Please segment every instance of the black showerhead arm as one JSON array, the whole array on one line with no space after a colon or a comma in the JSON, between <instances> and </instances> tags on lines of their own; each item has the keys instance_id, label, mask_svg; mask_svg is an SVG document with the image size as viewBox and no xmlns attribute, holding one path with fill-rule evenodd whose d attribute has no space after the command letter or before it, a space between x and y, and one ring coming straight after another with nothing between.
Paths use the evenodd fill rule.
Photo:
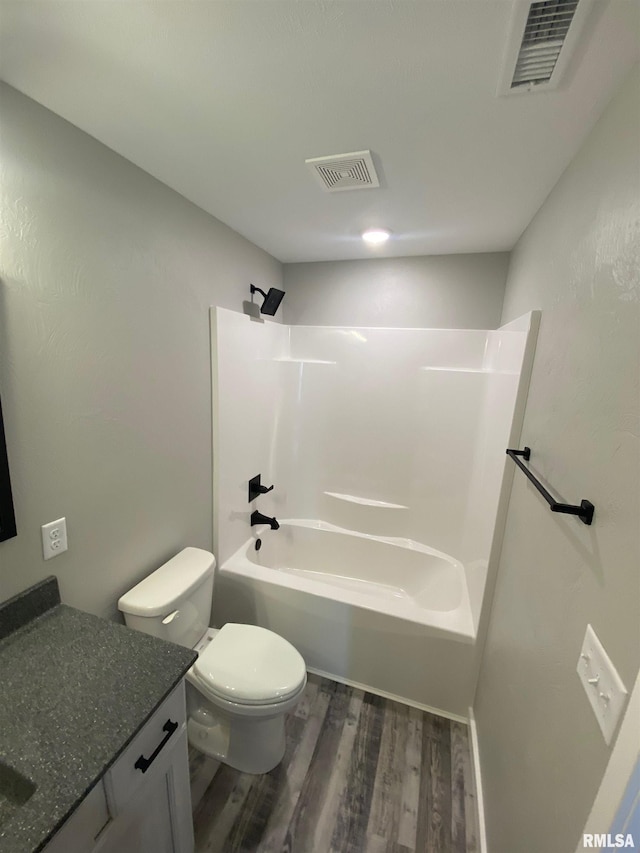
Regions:
<instances>
[{"instance_id":1,"label":"black showerhead arm","mask_svg":"<svg viewBox=\"0 0 640 853\"><path fill-rule=\"evenodd\" d=\"M250 292L252 295L257 292L259 293L266 299L267 295L264 290L251 284L250 285Z\"/></svg>"}]
</instances>

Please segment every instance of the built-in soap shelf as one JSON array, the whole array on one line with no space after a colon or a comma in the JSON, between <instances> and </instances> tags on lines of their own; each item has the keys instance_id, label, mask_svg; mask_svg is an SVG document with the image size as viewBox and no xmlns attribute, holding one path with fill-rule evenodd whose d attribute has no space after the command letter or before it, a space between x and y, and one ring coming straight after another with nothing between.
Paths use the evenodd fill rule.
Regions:
<instances>
[{"instance_id":1,"label":"built-in soap shelf","mask_svg":"<svg viewBox=\"0 0 640 853\"><path fill-rule=\"evenodd\" d=\"M282 357L273 359L273 361L280 362L288 363L305 364L313 364L336 365L337 363L336 361L332 361L316 359L298 358Z\"/></svg>"},{"instance_id":2,"label":"built-in soap shelf","mask_svg":"<svg viewBox=\"0 0 640 853\"><path fill-rule=\"evenodd\" d=\"M365 498L348 494L330 492L325 490L324 494L339 500L343 501L371 507L391 509L408 509L407 506L389 502Z\"/></svg>"},{"instance_id":3,"label":"built-in soap shelf","mask_svg":"<svg viewBox=\"0 0 640 853\"><path fill-rule=\"evenodd\" d=\"M497 370L489 368L452 367L434 366L421 366L420 371L435 372L464 373L473 374L498 375L516 375L516 371L511 371Z\"/></svg>"},{"instance_id":4,"label":"built-in soap shelf","mask_svg":"<svg viewBox=\"0 0 640 853\"><path fill-rule=\"evenodd\" d=\"M484 373L491 372L483 368L461 367L430 366L423 366L419 369L423 371L446 372L473 373Z\"/></svg>"}]
</instances>

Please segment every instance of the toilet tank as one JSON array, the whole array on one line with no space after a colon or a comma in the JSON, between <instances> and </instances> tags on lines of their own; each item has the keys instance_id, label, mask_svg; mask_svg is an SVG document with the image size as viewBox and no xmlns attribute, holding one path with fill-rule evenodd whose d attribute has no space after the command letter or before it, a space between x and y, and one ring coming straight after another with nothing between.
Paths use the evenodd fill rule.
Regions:
<instances>
[{"instance_id":1,"label":"toilet tank","mask_svg":"<svg viewBox=\"0 0 640 853\"><path fill-rule=\"evenodd\" d=\"M211 613L215 559L211 552L188 546L122 596L118 602L118 608L123 613L127 626L151 635L191 648L195 646L209 627Z\"/></svg>"}]
</instances>

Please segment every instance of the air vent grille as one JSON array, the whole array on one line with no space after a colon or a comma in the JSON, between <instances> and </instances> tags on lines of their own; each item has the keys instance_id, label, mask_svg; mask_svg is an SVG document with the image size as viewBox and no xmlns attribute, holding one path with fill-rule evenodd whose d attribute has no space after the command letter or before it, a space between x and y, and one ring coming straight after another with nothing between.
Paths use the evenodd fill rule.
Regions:
<instances>
[{"instance_id":1,"label":"air vent grille","mask_svg":"<svg viewBox=\"0 0 640 853\"><path fill-rule=\"evenodd\" d=\"M531 5L511 85L513 87L539 84L550 80L578 5L578 0L542 0Z\"/></svg>"},{"instance_id":2,"label":"air vent grille","mask_svg":"<svg viewBox=\"0 0 640 853\"><path fill-rule=\"evenodd\" d=\"M379 182L370 152L369 150L309 159L304 160L323 189L327 192L379 187Z\"/></svg>"},{"instance_id":3,"label":"air vent grille","mask_svg":"<svg viewBox=\"0 0 640 853\"><path fill-rule=\"evenodd\" d=\"M593 0L539 0L531 3L515 3L510 35L505 54L505 60L497 94L512 94L522 92L553 89L557 87L577 44Z\"/></svg>"}]
</instances>

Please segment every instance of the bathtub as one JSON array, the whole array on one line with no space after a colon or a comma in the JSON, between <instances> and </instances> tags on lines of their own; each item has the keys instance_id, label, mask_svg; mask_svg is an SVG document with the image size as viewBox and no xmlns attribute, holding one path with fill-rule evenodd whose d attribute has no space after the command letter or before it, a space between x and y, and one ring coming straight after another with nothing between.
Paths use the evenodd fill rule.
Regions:
<instances>
[{"instance_id":1,"label":"bathtub","mask_svg":"<svg viewBox=\"0 0 640 853\"><path fill-rule=\"evenodd\" d=\"M288 519L281 522L277 532L261 528L261 550L256 550L254 537L247 541L222 567L222 572L238 574L368 610L379 612L430 628L432 632L464 642L473 642L475 636L463 564L448 555L408 539L374 536L344 529L320 520Z\"/></svg>"},{"instance_id":2,"label":"bathtub","mask_svg":"<svg viewBox=\"0 0 640 853\"><path fill-rule=\"evenodd\" d=\"M214 624L230 621L249 622L273 629L294 644L304 656L310 670L465 720L471 696L475 633L464 568L459 561L424 544L401 538L376 536L347 530L320 520L285 519L276 532L262 527L218 569L214 597ZM259 551L255 548L258 536L262 542Z\"/></svg>"}]
</instances>

